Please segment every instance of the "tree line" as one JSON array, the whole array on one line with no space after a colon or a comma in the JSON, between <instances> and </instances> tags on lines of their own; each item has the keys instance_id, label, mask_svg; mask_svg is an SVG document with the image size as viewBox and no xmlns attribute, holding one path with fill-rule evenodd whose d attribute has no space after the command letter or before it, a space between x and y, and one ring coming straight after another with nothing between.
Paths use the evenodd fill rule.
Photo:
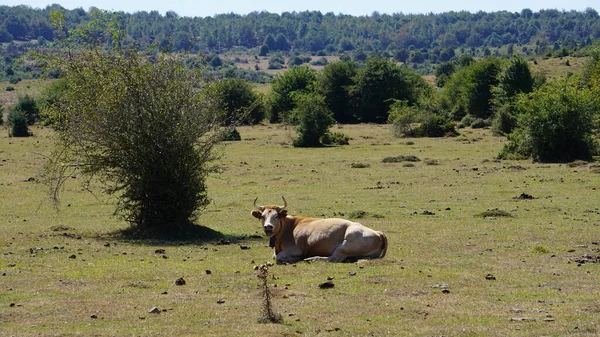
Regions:
<instances>
[{"instance_id":1,"label":"tree line","mask_svg":"<svg viewBox=\"0 0 600 337\"><path fill-rule=\"evenodd\" d=\"M164 51L217 54L232 50L242 50L264 55L276 52L308 53L314 55L353 55L383 53L400 61L420 64L425 62L438 63L448 61L457 54L467 52L475 56L483 56L504 47L507 51L526 54L542 54L564 49L571 51L589 45L600 36L600 17L595 9L589 8L584 11L562 11L551 9L534 12L528 8L517 12L449 12L438 14L382 14L375 12L367 16L355 16L314 11L274 13L256 12L245 14L220 14L209 17L186 17L170 11L163 15L156 11L130 13L118 12L112 13L123 27L124 37L121 42L126 46L141 48L156 47ZM56 4L37 10L27 6L0 6L0 42L9 44L4 47L6 52L13 52L38 46L47 46L57 39L93 20L93 13L98 8L67 10ZM51 13L59 11L64 14L64 25L58 29L52 26Z\"/></svg>"}]
</instances>

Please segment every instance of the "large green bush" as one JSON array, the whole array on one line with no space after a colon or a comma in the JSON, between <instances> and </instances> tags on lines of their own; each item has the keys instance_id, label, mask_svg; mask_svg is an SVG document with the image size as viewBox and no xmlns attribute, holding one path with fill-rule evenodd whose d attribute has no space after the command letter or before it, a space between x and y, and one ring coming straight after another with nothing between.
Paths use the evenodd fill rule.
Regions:
<instances>
[{"instance_id":1,"label":"large green bush","mask_svg":"<svg viewBox=\"0 0 600 337\"><path fill-rule=\"evenodd\" d=\"M85 50L58 57L56 61L64 72L69 86L47 110L59 135L57 147L48 165L49 179L56 194L75 168L86 176L99 179L103 184L103 191L115 195L118 202L116 212L138 229L152 232L177 231L194 219L198 211L209 204L206 182L207 174L216 170L210 163L216 157L212 149L221 139L217 128L220 124L219 111L200 71L190 71L172 58L160 58L149 62L144 55L133 52L112 54Z\"/></svg>"},{"instance_id":2,"label":"large green bush","mask_svg":"<svg viewBox=\"0 0 600 337\"><path fill-rule=\"evenodd\" d=\"M298 93L306 93L312 91L316 78L316 72L305 65L292 68L281 75L277 76L272 86L271 96L269 97L270 107L269 121L273 123L278 122L288 122L289 114L296 106L293 96Z\"/></svg>"},{"instance_id":3,"label":"large green bush","mask_svg":"<svg viewBox=\"0 0 600 337\"><path fill-rule=\"evenodd\" d=\"M29 95L19 96L17 103L11 109L11 111L20 111L24 113L28 125L32 125L40 119L40 112L36 100L31 96Z\"/></svg>"},{"instance_id":4,"label":"large green bush","mask_svg":"<svg viewBox=\"0 0 600 337\"><path fill-rule=\"evenodd\" d=\"M294 147L316 147L322 145L321 140L323 136L327 133L329 129L335 122L330 111L328 110L323 96L314 93L304 94L300 93L295 96L296 107L293 111L290 120L291 123L297 125L296 130L298 134L293 141Z\"/></svg>"},{"instance_id":5,"label":"large green bush","mask_svg":"<svg viewBox=\"0 0 600 337\"><path fill-rule=\"evenodd\" d=\"M536 161L547 162L569 162L577 159L590 160L598 150L598 145L593 133L596 126L595 117L600 110L597 99L592 90L580 87L576 79L568 78L548 82L544 86L528 95L519 95L516 104L518 112L517 128L509 137L509 142L499 154L499 158L531 158Z\"/></svg>"}]
</instances>

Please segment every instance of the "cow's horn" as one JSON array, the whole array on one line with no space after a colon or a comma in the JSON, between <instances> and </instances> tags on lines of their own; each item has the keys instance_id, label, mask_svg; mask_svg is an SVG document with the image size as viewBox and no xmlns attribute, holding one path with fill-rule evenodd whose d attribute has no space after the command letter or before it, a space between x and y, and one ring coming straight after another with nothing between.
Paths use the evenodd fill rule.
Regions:
<instances>
[{"instance_id":1,"label":"cow's horn","mask_svg":"<svg viewBox=\"0 0 600 337\"><path fill-rule=\"evenodd\" d=\"M261 206L256 204L256 202L258 199L258 197L256 197L256 199L254 201L254 206L255 208L260 210L260 209L264 208Z\"/></svg>"},{"instance_id":2,"label":"cow's horn","mask_svg":"<svg viewBox=\"0 0 600 337\"><path fill-rule=\"evenodd\" d=\"M284 206L282 206L281 205L280 210L284 210L287 206L287 202L283 196L282 197L282 198L284 202Z\"/></svg>"}]
</instances>

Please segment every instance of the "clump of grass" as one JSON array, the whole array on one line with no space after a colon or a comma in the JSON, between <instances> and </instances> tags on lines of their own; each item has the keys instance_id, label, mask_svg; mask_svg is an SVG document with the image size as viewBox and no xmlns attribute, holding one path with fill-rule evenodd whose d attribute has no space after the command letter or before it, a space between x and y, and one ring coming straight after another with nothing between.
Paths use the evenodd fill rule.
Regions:
<instances>
[{"instance_id":1,"label":"clump of grass","mask_svg":"<svg viewBox=\"0 0 600 337\"><path fill-rule=\"evenodd\" d=\"M437 160L433 159L430 159L425 161L425 164L431 166L439 165L439 162Z\"/></svg>"},{"instance_id":2,"label":"clump of grass","mask_svg":"<svg viewBox=\"0 0 600 337\"><path fill-rule=\"evenodd\" d=\"M416 166L412 163L405 163L401 166L406 167L414 167Z\"/></svg>"},{"instance_id":3,"label":"clump of grass","mask_svg":"<svg viewBox=\"0 0 600 337\"><path fill-rule=\"evenodd\" d=\"M265 263L259 267L259 273L257 276L261 281L261 287L263 298L262 309L262 313L258 320L259 323L282 323L283 319L281 315L277 313L273 310L273 306L271 301L272 295L269 287L267 282L269 274L268 267Z\"/></svg>"},{"instance_id":4,"label":"clump of grass","mask_svg":"<svg viewBox=\"0 0 600 337\"><path fill-rule=\"evenodd\" d=\"M355 162L351 164L351 168L366 168L370 167L370 164L357 162Z\"/></svg>"},{"instance_id":5,"label":"clump of grass","mask_svg":"<svg viewBox=\"0 0 600 337\"><path fill-rule=\"evenodd\" d=\"M421 160L416 156L412 155L398 155L400 156L390 157L386 157L381 161L384 163L388 163L407 162L417 162Z\"/></svg>"},{"instance_id":6,"label":"clump of grass","mask_svg":"<svg viewBox=\"0 0 600 337\"><path fill-rule=\"evenodd\" d=\"M540 244L536 244L532 249L532 253L542 254L546 254L550 252L546 247Z\"/></svg>"},{"instance_id":7,"label":"clump of grass","mask_svg":"<svg viewBox=\"0 0 600 337\"><path fill-rule=\"evenodd\" d=\"M378 214L369 213L365 211L361 210L357 210L359 211L354 211L350 213L349 213L348 217L351 219L359 219L364 218L368 216L375 218L383 218L383 216Z\"/></svg>"},{"instance_id":8,"label":"clump of grass","mask_svg":"<svg viewBox=\"0 0 600 337\"><path fill-rule=\"evenodd\" d=\"M505 211L497 208L492 208L494 209L489 209L481 213L474 215L477 217L481 217L485 218L490 217L514 217L513 215L508 212Z\"/></svg>"}]
</instances>

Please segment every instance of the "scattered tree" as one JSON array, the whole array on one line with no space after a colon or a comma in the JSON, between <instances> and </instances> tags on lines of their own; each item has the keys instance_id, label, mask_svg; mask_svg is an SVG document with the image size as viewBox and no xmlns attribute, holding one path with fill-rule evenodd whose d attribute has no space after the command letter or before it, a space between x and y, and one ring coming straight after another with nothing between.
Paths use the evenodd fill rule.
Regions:
<instances>
[{"instance_id":1,"label":"scattered tree","mask_svg":"<svg viewBox=\"0 0 600 337\"><path fill-rule=\"evenodd\" d=\"M224 114L222 121L222 125L230 125L234 126L240 124L252 125L261 122L264 118L264 110L263 105L259 96L255 94L248 82L241 79L229 78L213 83L214 96L218 105L222 110Z\"/></svg>"},{"instance_id":2,"label":"scattered tree","mask_svg":"<svg viewBox=\"0 0 600 337\"><path fill-rule=\"evenodd\" d=\"M531 158L536 161L547 162L569 162L577 159L590 160L598 151L598 145L593 133L597 126L595 118L599 109L597 97L593 90L579 87L576 79L566 77L566 79L550 81L541 88L527 95L519 95L516 104L518 110L517 127L509 137L509 143L504 147L498 157L507 159L516 158Z\"/></svg>"},{"instance_id":3,"label":"scattered tree","mask_svg":"<svg viewBox=\"0 0 600 337\"><path fill-rule=\"evenodd\" d=\"M386 123L388 119L388 114L390 106L394 100L403 100L407 101L409 105L415 104L422 95L430 93L431 89L421 76L405 67L401 67L388 60L380 58L372 58L367 61L366 66L359 71L355 78L355 84L351 87L350 92L355 117L362 122Z\"/></svg>"},{"instance_id":4,"label":"scattered tree","mask_svg":"<svg viewBox=\"0 0 600 337\"><path fill-rule=\"evenodd\" d=\"M354 62L335 62L325 66L318 78L318 90L325 98L328 108L333 114L333 118L339 123L354 123L358 120L352 114L349 89L354 83L354 78L357 73L357 68Z\"/></svg>"},{"instance_id":5,"label":"scattered tree","mask_svg":"<svg viewBox=\"0 0 600 337\"><path fill-rule=\"evenodd\" d=\"M194 72L184 69L174 58L159 58L152 62L137 52L102 52L96 49L73 52L53 59L65 73L68 87L47 110L59 135L59 140L48 166L55 199L61 187L74 170L80 171L90 179L97 178L104 183L106 192L117 196L117 213L138 229L166 231L174 231L193 221L198 211L209 203L205 178L216 169L211 163L215 156L212 150L219 140L219 115L212 99L205 91L205 80L199 71Z\"/></svg>"},{"instance_id":6,"label":"scattered tree","mask_svg":"<svg viewBox=\"0 0 600 337\"><path fill-rule=\"evenodd\" d=\"M312 91L316 78L316 72L306 66L301 66L297 67L293 67L281 75L277 76L272 86L272 91L269 99L270 107L270 113L269 118L270 122L287 122L288 115L295 107L295 102L293 96L295 92L308 92Z\"/></svg>"}]
</instances>

